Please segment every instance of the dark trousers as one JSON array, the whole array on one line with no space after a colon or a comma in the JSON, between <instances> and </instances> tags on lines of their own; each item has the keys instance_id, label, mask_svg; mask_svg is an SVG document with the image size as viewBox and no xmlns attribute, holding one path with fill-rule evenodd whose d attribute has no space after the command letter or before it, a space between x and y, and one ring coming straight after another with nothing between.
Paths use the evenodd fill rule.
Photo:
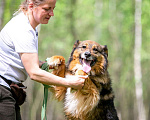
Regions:
<instances>
[{"instance_id":1,"label":"dark trousers","mask_svg":"<svg viewBox=\"0 0 150 120\"><path fill-rule=\"evenodd\" d=\"M20 109L20 108L17 104L16 106L16 102L12 95L11 90L8 88L4 86L0 85L0 120L21 120Z\"/></svg>"}]
</instances>

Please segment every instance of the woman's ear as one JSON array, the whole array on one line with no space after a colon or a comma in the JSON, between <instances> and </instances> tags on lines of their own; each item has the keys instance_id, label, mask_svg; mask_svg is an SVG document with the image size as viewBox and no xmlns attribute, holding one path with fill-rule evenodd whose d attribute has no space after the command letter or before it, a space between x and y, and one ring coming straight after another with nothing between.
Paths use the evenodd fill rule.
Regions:
<instances>
[{"instance_id":1,"label":"woman's ear","mask_svg":"<svg viewBox=\"0 0 150 120\"><path fill-rule=\"evenodd\" d=\"M31 12L34 6L33 2L29 2L28 6L28 10L31 10Z\"/></svg>"}]
</instances>

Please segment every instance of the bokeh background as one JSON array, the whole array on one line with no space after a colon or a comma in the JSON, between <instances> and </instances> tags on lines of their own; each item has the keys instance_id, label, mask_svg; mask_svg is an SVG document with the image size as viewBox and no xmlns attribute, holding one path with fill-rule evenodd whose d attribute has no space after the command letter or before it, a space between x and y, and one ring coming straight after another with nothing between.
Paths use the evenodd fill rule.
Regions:
<instances>
[{"instance_id":1,"label":"bokeh background","mask_svg":"<svg viewBox=\"0 0 150 120\"><path fill-rule=\"evenodd\" d=\"M115 94L115 104L120 120L150 120L150 52L150 0L57 0L56 7L54 12L55 16L51 18L48 25L39 25L39 59L43 61L48 57L55 55L61 55L68 59L74 43L77 40L81 40L81 41L89 39L97 42L103 45L107 45L109 52L108 58L109 62L109 72L111 76L112 80L112 86L114 90ZM29 79L23 84L27 85L27 99L24 105L21 106L21 112L23 120L40 120L41 111L44 89L43 85ZM21 0L0 0L0 31L8 21L12 18L14 13L18 10ZM47 111L47 116L48 120L64 120L63 106L62 102L58 102L52 98L52 95L49 91Z\"/></svg>"}]
</instances>

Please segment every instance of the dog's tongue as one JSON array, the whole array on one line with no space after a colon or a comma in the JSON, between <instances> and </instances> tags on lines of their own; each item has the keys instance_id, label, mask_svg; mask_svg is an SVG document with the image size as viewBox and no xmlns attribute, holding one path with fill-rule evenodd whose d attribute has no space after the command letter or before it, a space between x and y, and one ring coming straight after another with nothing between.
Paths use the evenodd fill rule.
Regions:
<instances>
[{"instance_id":1,"label":"dog's tongue","mask_svg":"<svg viewBox=\"0 0 150 120\"><path fill-rule=\"evenodd\" d=\"M91 66L90 65L91 61L88 61L84 59L83 62L83 66L82 64L83 70L83 71L87 73L91 70Z\"/></svg>"}]
</instances>

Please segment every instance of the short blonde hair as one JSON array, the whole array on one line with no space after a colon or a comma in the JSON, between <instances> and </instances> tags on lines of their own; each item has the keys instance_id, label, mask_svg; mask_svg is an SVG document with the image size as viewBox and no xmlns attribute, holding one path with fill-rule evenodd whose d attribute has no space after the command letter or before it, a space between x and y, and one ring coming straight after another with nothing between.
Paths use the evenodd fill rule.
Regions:
<instances>
[{"instance_id":1,"label":"short blonde hair","mask_svg":"<svg viewBox=\"0 0 150 120\"><path fill-rule=\"evenodd\" d=\"M19 10L20 11L26 12L28 10L28 6L29 2L33 2L34 5L39 5L45 2L47 0L25 0L25 1L21 3Z\"/></svg>"}]
</instances>

